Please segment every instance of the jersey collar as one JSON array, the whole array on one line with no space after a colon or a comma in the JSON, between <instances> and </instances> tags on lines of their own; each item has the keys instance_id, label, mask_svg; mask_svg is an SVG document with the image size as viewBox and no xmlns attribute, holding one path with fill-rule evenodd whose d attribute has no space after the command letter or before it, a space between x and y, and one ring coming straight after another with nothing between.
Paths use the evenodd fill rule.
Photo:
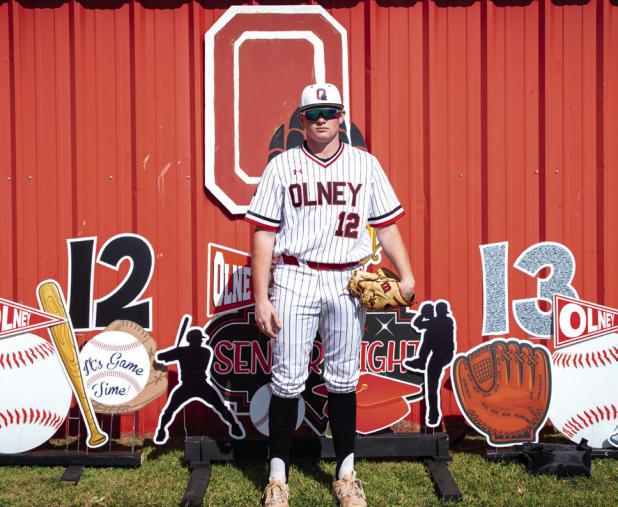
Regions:
<instances>
[{"instance_id":1,"label":"jersey collar","mask_svg":"<svg viewBox=\"0 0 618 507\"><path fill-rule=\"evenodd\" d=\"M319 165L325 168L329 166L335 162L339 158L343 152L345 143L341 142L338 150L331 158L326 161L322 160L314 155L301 143L301 151L310 159Z\"/></svg>"}]
</instances>

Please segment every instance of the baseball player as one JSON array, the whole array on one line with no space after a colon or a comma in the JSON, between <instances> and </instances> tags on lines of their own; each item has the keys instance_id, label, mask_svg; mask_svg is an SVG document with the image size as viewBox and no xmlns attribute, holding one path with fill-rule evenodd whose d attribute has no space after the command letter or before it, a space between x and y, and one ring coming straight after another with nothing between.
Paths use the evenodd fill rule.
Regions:
<instances>
[{"instance_id":1,"label":"baseball player","mask_svg":"<svg viewBox=\"0 0 618 507\"><path fill-rule=\"evenodd\" d=\"M288 150L273 158L266 167L245 218L256 227L252 239L252 264L256 322L261 332L272 338L272 396L269 409L269 482L264 493L264 505L268 507L287 507L290 495L287 483L290 451L294 434L299 398L308 375L309 358L316 332L320 333L324 350L323 376L328 392L329 419L337 459L336 474L332 487L332 493L342 506L366 507L365 494L354 470L354 453L356 429L356 386L359 375L360 345L364 330L365 310L349 293L346 286L354 269L373 252L366 224L374 225L384 252L401 275L400 289L408 301L414 290L414 280L407 252L395 222L405 214L379 162L370 154L340 142L339 128L344 119L345 113L339 90L332 84L321 83L308 85L302 92L299 108L300 119L305 131L306 140L301 146ZM272 289L269 297L268 288L273 257L278 260L272 271Z\"/></svg>"}]
</instances>

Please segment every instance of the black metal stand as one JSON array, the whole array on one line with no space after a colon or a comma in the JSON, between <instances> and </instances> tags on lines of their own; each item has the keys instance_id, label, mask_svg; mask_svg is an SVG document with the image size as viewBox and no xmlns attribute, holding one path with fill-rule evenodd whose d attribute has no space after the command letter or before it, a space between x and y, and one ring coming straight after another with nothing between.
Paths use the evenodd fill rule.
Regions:
<instances>
[{"instance_id":1,"label":"black metal stand","mask_svg":"<svg viewBox=\"0 0 618 507\"><path fill-rule=\"evenodd\" d=\"M592 458L595 459L606 459L604 458L618 459L618 447L613 449L592 449Z\"/></svg>"},{"instance_id":2,"label":"black metal stand","mask_svg":"<svg viewBox=\"0 0 618 507\"><path fill-rule=\"evenodd\" d=\"M444 433L427 434L413 433L400 433L367 437L359 436L356 441L355 458L410 458L423 459L433 480L438 496L444 500L460 500L462 495L449 470L446 462L450 461L448 435ZM210 478L210 468L212 462L252 458L265 460L267 456L267 444L265 440L244 440L239 442L215 441L207 437L194 436L185 438L185 462L189 464L191 475L181 505L191 507L202 506ZM333 440L324 437L313 439L295 439L292 451L292 457L308 457L318 459L335 459Z\"/></svg>"},{"instance_id":3,"label":"black metal stand","mask_svg":"<svg viewBox=\"0 0 618 507\"><path fill-rule=\"evenodd\" d=\"M486 455L487 459L496 461L505 460L517 460L521 459L523 453L521 449L516 446L507 450L492 449L487 451ZM608 458L613 459L618 459L618 449L592 449L591 454L592 459L604 459ZM570 446L575 448L575 443Z\"/></svg>"},{"instance_id":4,"label":"black metal stand","mask_svg":"<svg viewBox=\"0 0 618 507\"><path fill-rule=\"evenodd\" d=\"M66 468L63 474L60 479L61 482L66 483L71 483L75 485L78 483L81 477L84 467L80 465L71 465Z\"/></svg>"},{"instance_id":5,"label":"black metal stand","mask_svg":"<svg viewBox=\"0 0 618 507\"><path fill-rule=\"evenodd\" d=\"M190 507L202 506L207 487L209 483L211 472L211 464L207 461L198 461L190 463L191 473L185 492L179 505Z\"/></svg>"},{"instance_id":6,"label":"black metal stand","mask_svg":"<svg viewBox=\"0 0 618 507\"><path fill-rule=\"evenodd\" d=\"M100 452L73 451L61 450L45 450L41 451L33 451L17 454L0 454L0 466L62 466L66 468L59 482L78 484L85 466L98 467L122 467L137 468L142 464L141 452L116 451Z\"/></svg>"},{"instance_id":7,"label":"black metal stand","mask_svg":"<svg viewBox=\"0 0 618 507\"><path fill-rule=\"evenodd\" d=\"M56 450L44 450L40 451L31 451L18 454L0 454L0 466L62 466L69 467L73 466L82 467L86 466L99 467L139 467L141 464L141 452L118 451L100 452L95 452Z\"/></svg>"}]
</instances>

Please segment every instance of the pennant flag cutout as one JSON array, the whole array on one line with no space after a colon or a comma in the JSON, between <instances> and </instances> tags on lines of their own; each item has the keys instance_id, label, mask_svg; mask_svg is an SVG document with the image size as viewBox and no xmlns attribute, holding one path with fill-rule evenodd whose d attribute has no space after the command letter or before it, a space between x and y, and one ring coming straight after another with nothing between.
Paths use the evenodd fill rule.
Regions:
<instances>
[{"instance_id":1,"label":"pennant flag cutout","mask_svg":"<svg viewBox=\"0 0 618 507\"><path fill-rule=\"evenodd\" d=\"M554 294L553 310L554 314L554 344L555 348L567 346L618 330L618 310L585 301Z\"/></svg>"},{"instance_id":2,"label":"pennant flag cutout","mask_svg":"<svg viewBox=\"0 0 618 507\"><path fill-rule=\"evenodd\" d=\"M6 299L0 298L0 339L34 330L44 328L67 321L65 319L49 314L38 309L32 308Z\"/></svg>"}]
</instances>

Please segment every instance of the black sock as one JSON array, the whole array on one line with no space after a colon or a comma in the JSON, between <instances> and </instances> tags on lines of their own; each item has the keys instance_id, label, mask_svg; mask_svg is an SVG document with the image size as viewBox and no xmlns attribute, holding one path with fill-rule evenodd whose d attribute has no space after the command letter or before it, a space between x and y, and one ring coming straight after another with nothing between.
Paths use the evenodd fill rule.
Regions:
<instances>
[{"instance_id":1,"label":"black sock","mask_svg":"<svg viewBox=\"0 0 618 507\"><path fill-rule=\"evenodd\" d=\"M355 448L356 428L356 391L348 393L328 393L328 412L337 462L335 477L337 479L342 462L349 454L353 453Z\"/></svg>"},{"instance_id":2,"label":"black sock","mask_svg":"<svg viewBox=\"0 0 618 507\"><path fill-rule=\"evenodd\" d=\"M269 461L274 458L279 458L285 463L286 483L288 475L290 453L297 420L299 398L283 398L273 394L269 406L269 444L270 456Z\"/></svg>"}]
</instances>

